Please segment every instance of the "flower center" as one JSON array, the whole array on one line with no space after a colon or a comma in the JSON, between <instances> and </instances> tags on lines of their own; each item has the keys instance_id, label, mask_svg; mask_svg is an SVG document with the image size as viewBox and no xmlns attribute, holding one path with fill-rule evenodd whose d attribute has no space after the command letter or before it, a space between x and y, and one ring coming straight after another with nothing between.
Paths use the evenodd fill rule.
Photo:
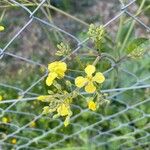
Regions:
<instances>
[{"instance_id":1,"label":"flower center","mask_svg":"<svg viewBox=\"0 0 150 150\"><path fill-rule=\"evenodd\" d=\"M93 76L92 78L92 76L87 76L87 79L90 81L92 81Z\"/></svg>"}]
</instances>

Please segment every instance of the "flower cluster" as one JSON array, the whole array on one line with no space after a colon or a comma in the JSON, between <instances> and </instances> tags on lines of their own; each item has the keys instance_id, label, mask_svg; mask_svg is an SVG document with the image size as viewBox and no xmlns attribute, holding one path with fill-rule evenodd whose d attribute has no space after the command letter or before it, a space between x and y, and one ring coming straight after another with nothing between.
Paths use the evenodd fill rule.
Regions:
<instances>
[{"instance_id":1,"label":"flower cluster","mask_svg":"<svg viewBox=\"0 0 150 150\"><path fill-rule=\"evenodd\" d=\"M79 89L83 87L85 87L85 91L90 94L95 93L97 99L94 103L94 99L92 96L88 101L87 99L88 108L93 111L96 111L100 104L99 100L103 98L100 98L98 95L100 94L96 94L96 85L98 84L102 84L105 80L105 79L104 75L100 72L96 72L96 67L93 65L88 65L85 69L86 76L85 77L81 76L76 77L74 82L75 82L76 87L73 91L67 92L66 90L62 90L62 86L55 80L57 79L61 79L64 77L67 70L67 64L64 62L58 61L57 61L50 63L48 66L49 73L46 79L46 85L49 86L53 85L58 90L54 92L52 91L48 91L49 95L42 95L37 98L40 101L48 103L48 105L43 108L43 114L50 114L56 112L55 116L54 114L53 117L54 118L60 117L65 117L64 124L66 126L68 125L70 121L70 117L72 116L71 105L72 102L74 98L78 95L80 95ZM67 80L65 83L66 85L72 88L72 84L71 82Z\"/></svg>"},{"instance_id":2,"label":"flower cluster","mask_svg":"<svg viewBox=\"0 0 150 150\"><path fill-rule=\"evenodd\" d=\"M128 53L128 57L130 57L134 59L138 58L142 58L143 54L144 56L145 50L146 49L140 48L138 49L137 49L133 51L129 54Z\"/></svg>"},{"instance_id":3,"label":"flower cluster","mask_svg":"<svg viewBox=\"0 0 150 150\"><path fill-rule=\"evenodd\" d=\"M43 114L49 114L55 112L56 112L58 113L54 115L53 118L56 118L60 116L65 117L64 125L66 126L68 125L70 121L70 117L72 116L72 112L70 107L71 107L70 105L72 100L72 96L68 94L65 90L65 92L61 94L49 95L43 95L38 97L37 99L43 102L48 102L49 104L49 105L44 107L43 110ZM64 94L63 96L61 95Z\"/></svg>"},{"instance_id":4,"label":"flower cluster","mask_svg":"<svg viewBox=\"0 0 150 150\"><path fill-rule=\"evenodd\" d=\"M55 54L57 56L67 56L70 52L71 50L69 45L62 42L61 43L57 45L58 50L57 51Z\"/></svg>"},{"instance_id":5,"label":"flower cluster","mask_svg":"<svg viewBox=\"0 0 150 150\"><path fill-rule=\"evenodd\" d=\"M105 35L105 31L103 26L98 26L98 27L93 24L91 24L89 28L88 34L89 38L90 38L94 41L95 45L96 48L99 49L103 41L104 35Z\"/></svg>"},{"instance_id":6,"label":"flower cluster","mask_svg":"<svg viewBox=\"0 0 150 150\"><path fill-rule=\"evenodd\" d=\"M54 62L49 64L48 67L49 72L48 76L46 80L46 84L49 86L51 86L56 78L60 79L63 78L67 69L67 67L66 63L60 61L56 61Z\"/></svg>"}]
</instances>

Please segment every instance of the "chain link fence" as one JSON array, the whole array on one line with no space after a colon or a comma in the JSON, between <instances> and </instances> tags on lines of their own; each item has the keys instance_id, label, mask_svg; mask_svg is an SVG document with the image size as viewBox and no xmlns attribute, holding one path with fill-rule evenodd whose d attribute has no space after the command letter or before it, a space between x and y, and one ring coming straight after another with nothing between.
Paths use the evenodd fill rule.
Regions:
<instances>
[{"instance_id":1,"label":"chain link fence","mask_svg":"<svg viewBox=\"0 0 150 150\"><path fill-rule=\"evenodd\" d=\"M36 102L37 97L43 93L34 92L34 89L43 84L44 80L47 75L47 66L40 62L20 55L14 53L16 52L7 51L22 33L35 22L40 26L42 25L50 30L53 30L60 33L69 39L69 41L74 41L75 48L68 55L60 60L71 63L68 59L72 56L77 55L82 55L81 51L85 48L89 49L88 44L89 38L86 38L82 41L72 34L57 26L56 26L54 22L46 21L36 15L42 8L45 4L49 4L49 0L41 0L35 9L31 11L29 8L19 1L13 0L9 0L10 3L19 7L25 11L28 15L28 20L22 27L8 42L5 46L0 48L0 54L1 67L2 69L4 60L6 64L5 69L7 73L8 60L13 58L16 62L20 61L34 67L34 69L44 68L45 73L39 78L35 77L34 82L28 87L23 87L22 84L27 81L23 80L19 82L20 87L9 84L1 78L0 89L4 89L8 94L10 90L19 95L19 98L15 99L2 100L0 103L0 115L1 119L9 115L10 121L7 122L3 121L0 122L0 149L44 149L42 150L50 149L70 147L69 142L74 143L74 147L69 149L85 149L88 147L91 149L150 149L150 112L147 106L150 106L149 90L150 86L150 78L149 69L142 65L138 62L133 65L133 62L127 59L124 59L119 62L116 62L110 57L106 55L106 60L110 62L111 67L107 70L104 73L111 82L112 72L117 68L120 73L117 79L126 84L125 76L129 78L130 84L126 85L120 84L119 88L112 88L104 89L100 92L107 93L111 102L107 109L111 111L106 113L104 109L97 112L93 112L78 105L71 105L76 112L71 118L71 124L68 130L63 127L63 123L61 119L52 119L52 118L41 114L41 111L36 111L37 106L42 108L39 103L36 107L37 100ZM104 24L104 26L107 30L107 27L124 15L130 19L133 20L145 30L149 35L150 27L142 22L139 18L128 10L128 7L134 7L136 0L129 1L125 4L121 0L117 2L120 6L120 10L114 17ZM148 70L147 74L140 76L138 72L134 72L134 67L139 68L139 71ZM74 80L74 76L67 76L68 79ZM33 68L30 67L25 70L28 71ZM128 95L126 99L124 99L124 95ZM132 66L129 70L127 66ZM11 79L11 74L7 77ZM16 143L11 140L16 139ZM23 123L19 121L24 119ZM83 97L86 93L82 93ZM147 56L143 59L148 59ZM146 63L149 64L149 59ZM92 121L88 118L93 118ZM26 67L23 64L22 67ZM141 95L144 94L143 98Z\"/></svg>"}]
</instances>

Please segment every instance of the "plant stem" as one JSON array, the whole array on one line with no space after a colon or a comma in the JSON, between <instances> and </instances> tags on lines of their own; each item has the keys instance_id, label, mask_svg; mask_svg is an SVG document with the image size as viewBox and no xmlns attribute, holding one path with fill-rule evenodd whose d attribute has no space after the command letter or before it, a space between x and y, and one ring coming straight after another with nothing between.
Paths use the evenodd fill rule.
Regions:
<instances>
[{"instance_id":1,"label":"plant stem","mask_svg":"<svg viewBox=\"0 0 150 150\"><path fill-rule=\"evenodd\" d=\"M124 49L125 48L130 35L131 35L131 33L135 24L136 21L134 19L131 24L127 34L121 48L120 52L122 53ZM139 8L140 9L138 9L136 14L138 14L140 12L144 5L146 0L142 0L141 4Z\"/></svg>"}]
</instances>

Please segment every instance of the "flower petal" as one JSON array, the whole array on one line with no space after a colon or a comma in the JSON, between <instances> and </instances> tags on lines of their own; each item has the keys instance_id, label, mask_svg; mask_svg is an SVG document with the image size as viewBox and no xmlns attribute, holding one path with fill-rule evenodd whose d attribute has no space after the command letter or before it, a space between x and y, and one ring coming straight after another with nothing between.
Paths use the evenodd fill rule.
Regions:
<instances>
[{"instance_id":1,"label":"flower petal","mask_svg":"<svg viewBox=\"0 0 150 150\"><path fill-rule=\"evenodd\" d=\"M84 86L86 84L87 80L87 79L81 76L80 76L76 78L75 81L75 85L80 88Z\"/></svg>"},{"instance_id":2,"label":"flower petal","mask_svg":"<svg viewBox=\"0 0 150 150\"><path fill-rule=\"evenodd\" d=\"M57 68L63 70L65 72L67 69L67 64L64 62L58 61L57 61L50 63L48 66L48 70L51 71L52 71Z\"/></svg>"},{"instance_id":3,"label":"flower petal","mask_svg":"<svg viewBox=\"0 0 150 150\"><path fill-rule=\"evenodd\" d=\"M88 108L93 111L97 110L96 109L96 103L92 100L91 99L88 103Z\"/></svg>"},{"instance_id":4,"label":"flower petal","mask_svg":"<svg viewBox=\"0 0 150 150\"><path fill-rule=\"evenodd\" d=\"M85 69L86 74L89 76L90 76L94 73L96 69L95 66L91 65L88 65Z\"/></svg>"},{"instance_id":5,"label":"flower petal","mask_svg":"<svg viewBox=\"0 0 150 150\"><path fill-rule=\"evenodd\" d=\"M57 74L55 73L49 73L49 74L46 80L46 85L50 86L51 85L52 85L54 80L57 76Z\"/></svg>"},{"instance_id":6,"label":"flower petal","mask_svg":"<svg viewBox=\"0 0 150 150\"><path fill-rule=\"evenodd\" d=\"M42 96L38 96L37 99L38 100L43 101L48 98L49 98L49 95L40 95Z\"/></svg>"},{"instance_id":7,"label":"flower petal","mask_svg":"<svg viewBox=\"0 0 150 150\"><path fill-rule=\"evenodd\" d=\"M97 72L93 78L92 80L97 82L98 83L103 83L105 81L105 77L104 76L101 72Z\"/></svg>"},{"instance_id":8,"label":"flower petal","mask_svg":"<svg viewBox=\"0 0 150 150\"><path fill-rule=\"evenodd\" d=\"M69 114L69 109L70 109L68 105L62 104L57 108L58 115L59 114L61 116L65 116Z\"/></svg>"},{"instance_id":9,"label":"flower petal","mask_svg":"<svg viewBox=\"0 0 150 150\"><path fill-rule=\"evenodd\" d=\"M60 67L62 71L65 72L67 70L67 66L65 62L59 62L59 69Z\"/></svg>"},{"instance_id":10,"label":"flower petal","mask_svg":"<svg viewBox=\"0 0 150 150\"><path fill-rule=\"evenodd\" d=\"M3 31L5 29L4 26L0 26L0 31Z\"/></svg>"},{"instance_id":11,"label":"flower petal","mask_svg":"<svg viewBox=\"0 0 150 150\"><path fill-rule=\"evenodd\" d=\"M55 68L58 64L58 62L57 61L50 63L48 66L48 70L51 72L53 72Z\"/></svg>"},{"instance_id":12,"label":"flower petal","mask_svg":"<svg viewBox=\"0 0 150 150\"><path fill-rule=\"evenodd\" d=\"M60 70L59 74L58 72L57 75L58 73L58 78L60 79L64 77L65 75L65 73L64 72Z\"/></svg>"},{"instance_id":13,"label":"flower petal","mask_svg":"<svg viewBox=\"0 0 150 150\"><path fill-rule=\"evenodd\" d=\"M4 100L3 99L3 98L0 94L0 101Z\"/></svg>"},{"instance_id":14,"label":"flower petal","mask_svg":"<svg viewBox=\"0 0 150 150\"><path fill-rule=\"evenodd\" d=\"M63 78L67 69L67 64L64 62L58 61L57 61L50 63L48 66L48 68L49 72L54 73L56 73L58 76L58 78Z\"/></svg>"},{"instance_id":15,"label":"flower petal","mask_svg":"<svg viewBox=\"0 0 150 150\"><path fill-rule=\"evenodd\" d=\"M96 88L92 82L89 82L85 87L85 91L88 93L94 93L96 90Z\"/></svg>"},{"instance_id":16,"label":"flower petal","mask_svg":"<svg viewBox=\"0 0 150 150\"><path fill-rule=\"evenodd\" d=\"M64 122L64 126L67 127L69 125L70 121L70 116L67 116Z\"/></svg>"}]
</instances>

